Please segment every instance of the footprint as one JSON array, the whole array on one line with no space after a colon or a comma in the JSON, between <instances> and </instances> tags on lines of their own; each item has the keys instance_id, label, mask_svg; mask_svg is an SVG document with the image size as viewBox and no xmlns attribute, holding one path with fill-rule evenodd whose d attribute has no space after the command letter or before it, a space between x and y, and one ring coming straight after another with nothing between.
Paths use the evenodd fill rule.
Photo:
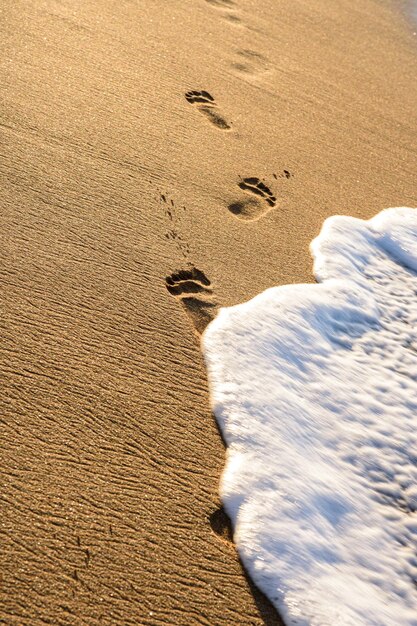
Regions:
<instances>
[{"instance_id":1,"label":"footprint","mask_svg":"<svg viewBox=\"0 0 417 626\"><path fill-rule=\"evenodd\" d=\"M208 117L209 120L217 127L224 130L230 129L231 127L221 114L217 111L217 106L213 97L206 91L202 90L203 91L192 91L186 92L185 97L188 102L193 105L196 105L199 111Z\"/></svg>"},{"instance_id":2,"label":"footprint","mask_svg":"<svg viewBox=\"0 0 417 626\"><path fill-rule=\"evenodd\" d=\"M217 312L217 305L206 298L211 298L212 294L211 283L204 273L198 269L194 267L186 270L181 270L172 274L166 278L166 287L170 294L180 299L183 306L198 333L202 333L208 324L215 316Z\"/></svg>"},{"instance_id":3,"label":"footprint","mask_svg":"<svg viewBox=\"0 0 417 626\"><path fill-rule=\"evenodd\" d=\"M241 50L237 50L236 53L238 60L232 63L231 67L240 73L249 76L254 76L266 72L270 68L270 64L266 58L261 54L249 49L243 49Z\"/></svg>"},{"instance_id":4,"label":"footprint","mask_svg":"<svg viewBox=\"0 0 417 626\"><path fill-rule=\"evenodd\" d=\"M226 10L235 9L236 3L232 0L206 0L206 2L217 8ZM223 19L225 19L230 22L236 24L240 24L242 21L240 17L233 12L228 12L222 14Z\"/></svg>"},{"instance_id":5,"label":"footprint","mask_svg":"<svg viewBox=\"0 0 417 626\"><path fill-rule=\"evenodd\" d=\"M284 177L288 179L292 177L294 175L288 170L284 169L282 175L278 175L281 177ZM275 172L273 175L276 180L278 180L278 176Z\"/></svg>"},{"instance_id":6,"label":"footprint","mask_svg":"<svg viewBox=\"0 0 417 626\"><path fill-rule=\"evenodd\" d=\"M201 292L212 293L210 286L210 282L203 272L195 268L188 270L181 270L175 273L166 278L166 286L171 295L180 296L185 293L191 293L195 294Z\"/></svg>"},{"instance_id":7,"label":"footprint","mask_svg":"<svg viewBox=\"0 0 417 626\"><path fill-rule=\"evenodd\" d=\"M269 206L274 207L276 204L276 197L272 193L270 189L259 179L255 177L250 177L244 179L237 185L242 189L253 193L260 196L267 202Z\"/></svg>"},{"instance_id":8,"label":"footprint","mask_svg":"<svg viewBox=\"0 0 417 626\"><path fill-rule=\"evenodd\" d=\"M231 522L222 505L212 513L209 517L209 522L212 529L219 537L228 542L233 542L233 531Z\"/></svg>"},{"instance_id":9,"label":"footprint","mask_svg":"<svg viewBox=\"0 0 417 626\"><path fill-rule=\"evenodd\" d=\"M258 219L264 215L276 205L276 199L269 188L261 181L257 178L251 177L243 179L238 185L242 190L247 191L262 198L266 202L267 206L255 198L247 198L233 202L228 205L228 210L236 216L236 217L245 221L253 221Z\"/></svg>"},{"instance_id":10,"label":"footprint","mask_svg":"<svg viewBox=\"0 0 417 626\"><path fill-rule=\"evenodd\" d=\"M185 94L187 101L193 104L196 103L201 103L210 104L214 103L214 99L208 92L203 90L204 91L190 91Z\"/></svg>"}]
</instances>

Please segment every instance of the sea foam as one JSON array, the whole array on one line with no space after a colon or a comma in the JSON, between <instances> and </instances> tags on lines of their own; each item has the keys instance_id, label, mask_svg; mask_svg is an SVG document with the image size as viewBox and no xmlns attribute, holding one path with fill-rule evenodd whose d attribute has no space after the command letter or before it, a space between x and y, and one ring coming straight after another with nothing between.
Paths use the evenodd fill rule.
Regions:
<instances>
[{"instance_id":1,"label":"sea foam","mask_svg":"<svg viewBox=\"0 0 417 626\"><path fill-rule=\"evenodd\" d=\"M417 626L417 209L399 208L386 210L368 221L338 216L327 219L318 238L311 244L315 275L320 284L280 286L267 290L246 303L223 309L203 335L203 348L208 369L212 406L228 447L226 465L221 484L221 497L234 526L234 538L244 565L256 584L268 595L288 624L300 626Z\"/></svg>"}]
</instances>

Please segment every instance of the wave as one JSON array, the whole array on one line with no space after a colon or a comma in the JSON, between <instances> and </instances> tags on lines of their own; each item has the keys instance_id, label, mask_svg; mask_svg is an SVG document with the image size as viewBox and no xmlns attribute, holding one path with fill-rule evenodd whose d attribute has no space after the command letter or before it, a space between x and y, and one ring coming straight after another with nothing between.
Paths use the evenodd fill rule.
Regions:
<instances>
[{"instance_id":1,"label":"wave","mask_svg":"<svg viewBox=\"0 0 417 626\"><path fill-rule=\"evenodd\" d=\"M234 539L243 562L254 581L272 600L287 624L302 626L417 626L417 209L398 208L385 210L369 221L338 216L327 219L318 238L311 244L315 275L320 284L280 286L267 290L246 303L223 309L203 334L203 348L208 369L212 407L228 446L226 464L221 484L221 497L234 526Z\"/></svg>"}]
</instances>

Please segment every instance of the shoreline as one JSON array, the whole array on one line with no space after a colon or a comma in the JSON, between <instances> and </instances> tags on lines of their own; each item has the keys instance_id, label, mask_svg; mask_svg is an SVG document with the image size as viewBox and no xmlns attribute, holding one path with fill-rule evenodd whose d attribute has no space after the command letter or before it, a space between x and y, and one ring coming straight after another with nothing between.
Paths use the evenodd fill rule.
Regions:
<instances>
[{"instance_id":1,"label":"shoreline","mask_svg":"<svg viewBox=\"0 0 417 626\"><path fill-rule=\"evenodd\" d=\"M2 133L6 157L3 164L2 262L5 314L1 348L5 383L2 397L5 498L2 603L7 624L191 624L242 625L280 624L273 609L244 576L234 547L223 530L217 492L224 465L224 449L209 408L207 381L197 337L179 299L202 320L218 307L244 302L272 285L314 281L308 247L327 216L341 212L366 219L388 206L416 205L416 49L397 4L358 0L330 6L324 1L196 1L192 10L176 0L168 7L160 0L118 3L92 1L67 4L46 0L42 4L17 2L5 10L2 75L5 97ZM171 278L182 271L192 272L179 281Z\"/></svg>"}]
</instances>

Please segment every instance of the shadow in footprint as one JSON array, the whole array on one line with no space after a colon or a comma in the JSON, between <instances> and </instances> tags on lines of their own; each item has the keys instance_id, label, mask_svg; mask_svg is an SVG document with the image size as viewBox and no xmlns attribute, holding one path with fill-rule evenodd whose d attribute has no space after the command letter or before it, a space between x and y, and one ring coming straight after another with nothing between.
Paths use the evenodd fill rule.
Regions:
<instances>
[{"instance_id":1,"label":"shadow in footprint","mask_svg":"<svg viewBox=\"0 0 417 626\"><path fill-rule=\"evenodd\" d=\"M207 302L194 297L187 297L182 299L182 304L186 312L190 318L196 330L200 334L202 334L208 325L215 317L217 313L217 305L212 302Z\"/></svg>"},{"instance_id":2,"label":"shadow in footprint","mask_svg":"<svg viewBox=\"0 0 417 626\"><path fill-rule=\"evenodd\" d=\"M238 58L238 60L232 63L231 67L236 70L241 74L249 76L254 76L266 72L270 67L268 60L261 54L249 49L243 49L241 50L237 50L236 54Z\"/></svg>"},{"instance_id":3,"label":"shadow in footprint","mask_svg":"<svg viewBox=\"0 0 417 626\"><path fill-rule=\"evenodd\" d=\"M223 19L233 24L237 25L241 25L242 23L242 19L237 15L233 13L227 13L223 15Z\"/></svg>"},{"instance_id":4,"label":"shadow in footprint","mask_svg":"<svg viewBox=\"0 0 417 626\"><path fill-rule=\"evenodd\" d=\"M271 602L253 582L246 571L242 563L241 563L244 574L260 614L261 619L263 620L264 626L283 626L285 625ZM212 529L220 538L228 543L233 543L233 531L231 522L222 505L209 516L209 522Z\"/></svg>"},{"instance_id":5,"label":"shadow in footprint","mask_svg":"<svg viewBox=\"0 0 417 626\"><path fill-rule=\"evenodd\" d=\"M265 207L258 201L254 199L246 199L230 203L228 206L229 211L238 218L245 221L253 221L258 219L269 210Z\"/></svg>"},{"instance_id":6,"label":"shadow in footprint","mask_svg":"<svg viewBox=\"0 0 417 626\"><path fill-rule=\"evenodd\" d=\"M238 183L239 188L261 198L265 202L260 202L256 197L246 198L232 202L228 206L229 211L238 218L245 221L255 221L264 215L276 205L276 199L271 190L259 179L254 177L250 177L244 179Z\"/></svg>"},{"instance_id":7,"label":"shadow in footprint","mask_svg":"<svg viewBox=\"0 0 417 626\"><path fill-rule=\"evenodd\" d=\"M294 175L288 170L284 169L283 172L283 174L277 175L275 172L273 175L276 180L278 180L278 178L284 178L289 179Z\"/></svg>"},{"instance_id":8,"label":"shadow in footprint","mask_svg":"<svg viewBox=\"0 0 417 626\"><path fill-rule=\"evenodd\" d=\"M187 314L190 318L197 332L201 334L209 323L213 320L217 312L217 306L214 302L210 301L212 294L211 283L204 273L193 266L191 269L183 270L174 273L167 277L165 281L167 289L171 295L179 299Z\"/></svg>"},{"instance_id":9,"label":"shadow in footprint","mask_svg":"<svg viewBox=\"0 0 417 626\"><path fill-rule=\"evenodd\" d=\"M234 0L206 0L208 3L214 6L222 8L228 8L234 6L235 4Z\"/></svg>"},{"instance_id":10,"label":"shadow in footprint","mask_svg":"<svg viewBox=\"0 0 417 626\"><path fill-rule=\"evenodd\" d=\"M234 11L236 7L236 2L233 0L206 0L207 3L217 8L226 11L221 11L220 14L222 18L232 23L237 24L241 24L242 22L241 18L233 12L225 12L228 10Z\"/></svg>"},{"instance_id":11,"label":"shadow in footprint","mask_svg":"<svg viewBox=\"0 0 417 626\"><path fill-rule=\"evenodd\" d=\"M209 518L210 525L213 531L221 538L229 542L233 542L233 531L231 522L222 505L212 513Z\"/></svg>"},{"instance_id":12,"label":"shadow in footprint","mask_svg":"<svg viewBox=\"0 0 417 626\"><path fill-rule=\"evenodd\" d=\"M206 116L212 124L214 124L218 129L227 130L231 128L230 124L225 119L218 110L214 98L206 90L198 91L192 91L186 92L185 97L188 103L196 106L200 112Z\"/></svg>"},{"instance_id":13,"label":"shadow in footprint","mask_svg":"<svg viewBox=\"0 0 417 626\"><path fill-rule=\"evenodd\" d=\"M203 103L207 104L214 103L214 99L208 92L203 90L204 91L192 91L186 92L185 97L188 102L192 104L197 103Z\"/></svg>"},{"instance_id":14,"label":"shadow in footprint","mask_svg":"<svg viewBox=\"0 0 417 626\"><path fill-rule=\"evenodd\" d=\"M251 177L243 179L238 185L241 189L250 192L263 198L267 202L269 206L274 207L276 204L276 197L272 193L270 189L259 179L255 177Z\"/></svg>"}]
</instances>

